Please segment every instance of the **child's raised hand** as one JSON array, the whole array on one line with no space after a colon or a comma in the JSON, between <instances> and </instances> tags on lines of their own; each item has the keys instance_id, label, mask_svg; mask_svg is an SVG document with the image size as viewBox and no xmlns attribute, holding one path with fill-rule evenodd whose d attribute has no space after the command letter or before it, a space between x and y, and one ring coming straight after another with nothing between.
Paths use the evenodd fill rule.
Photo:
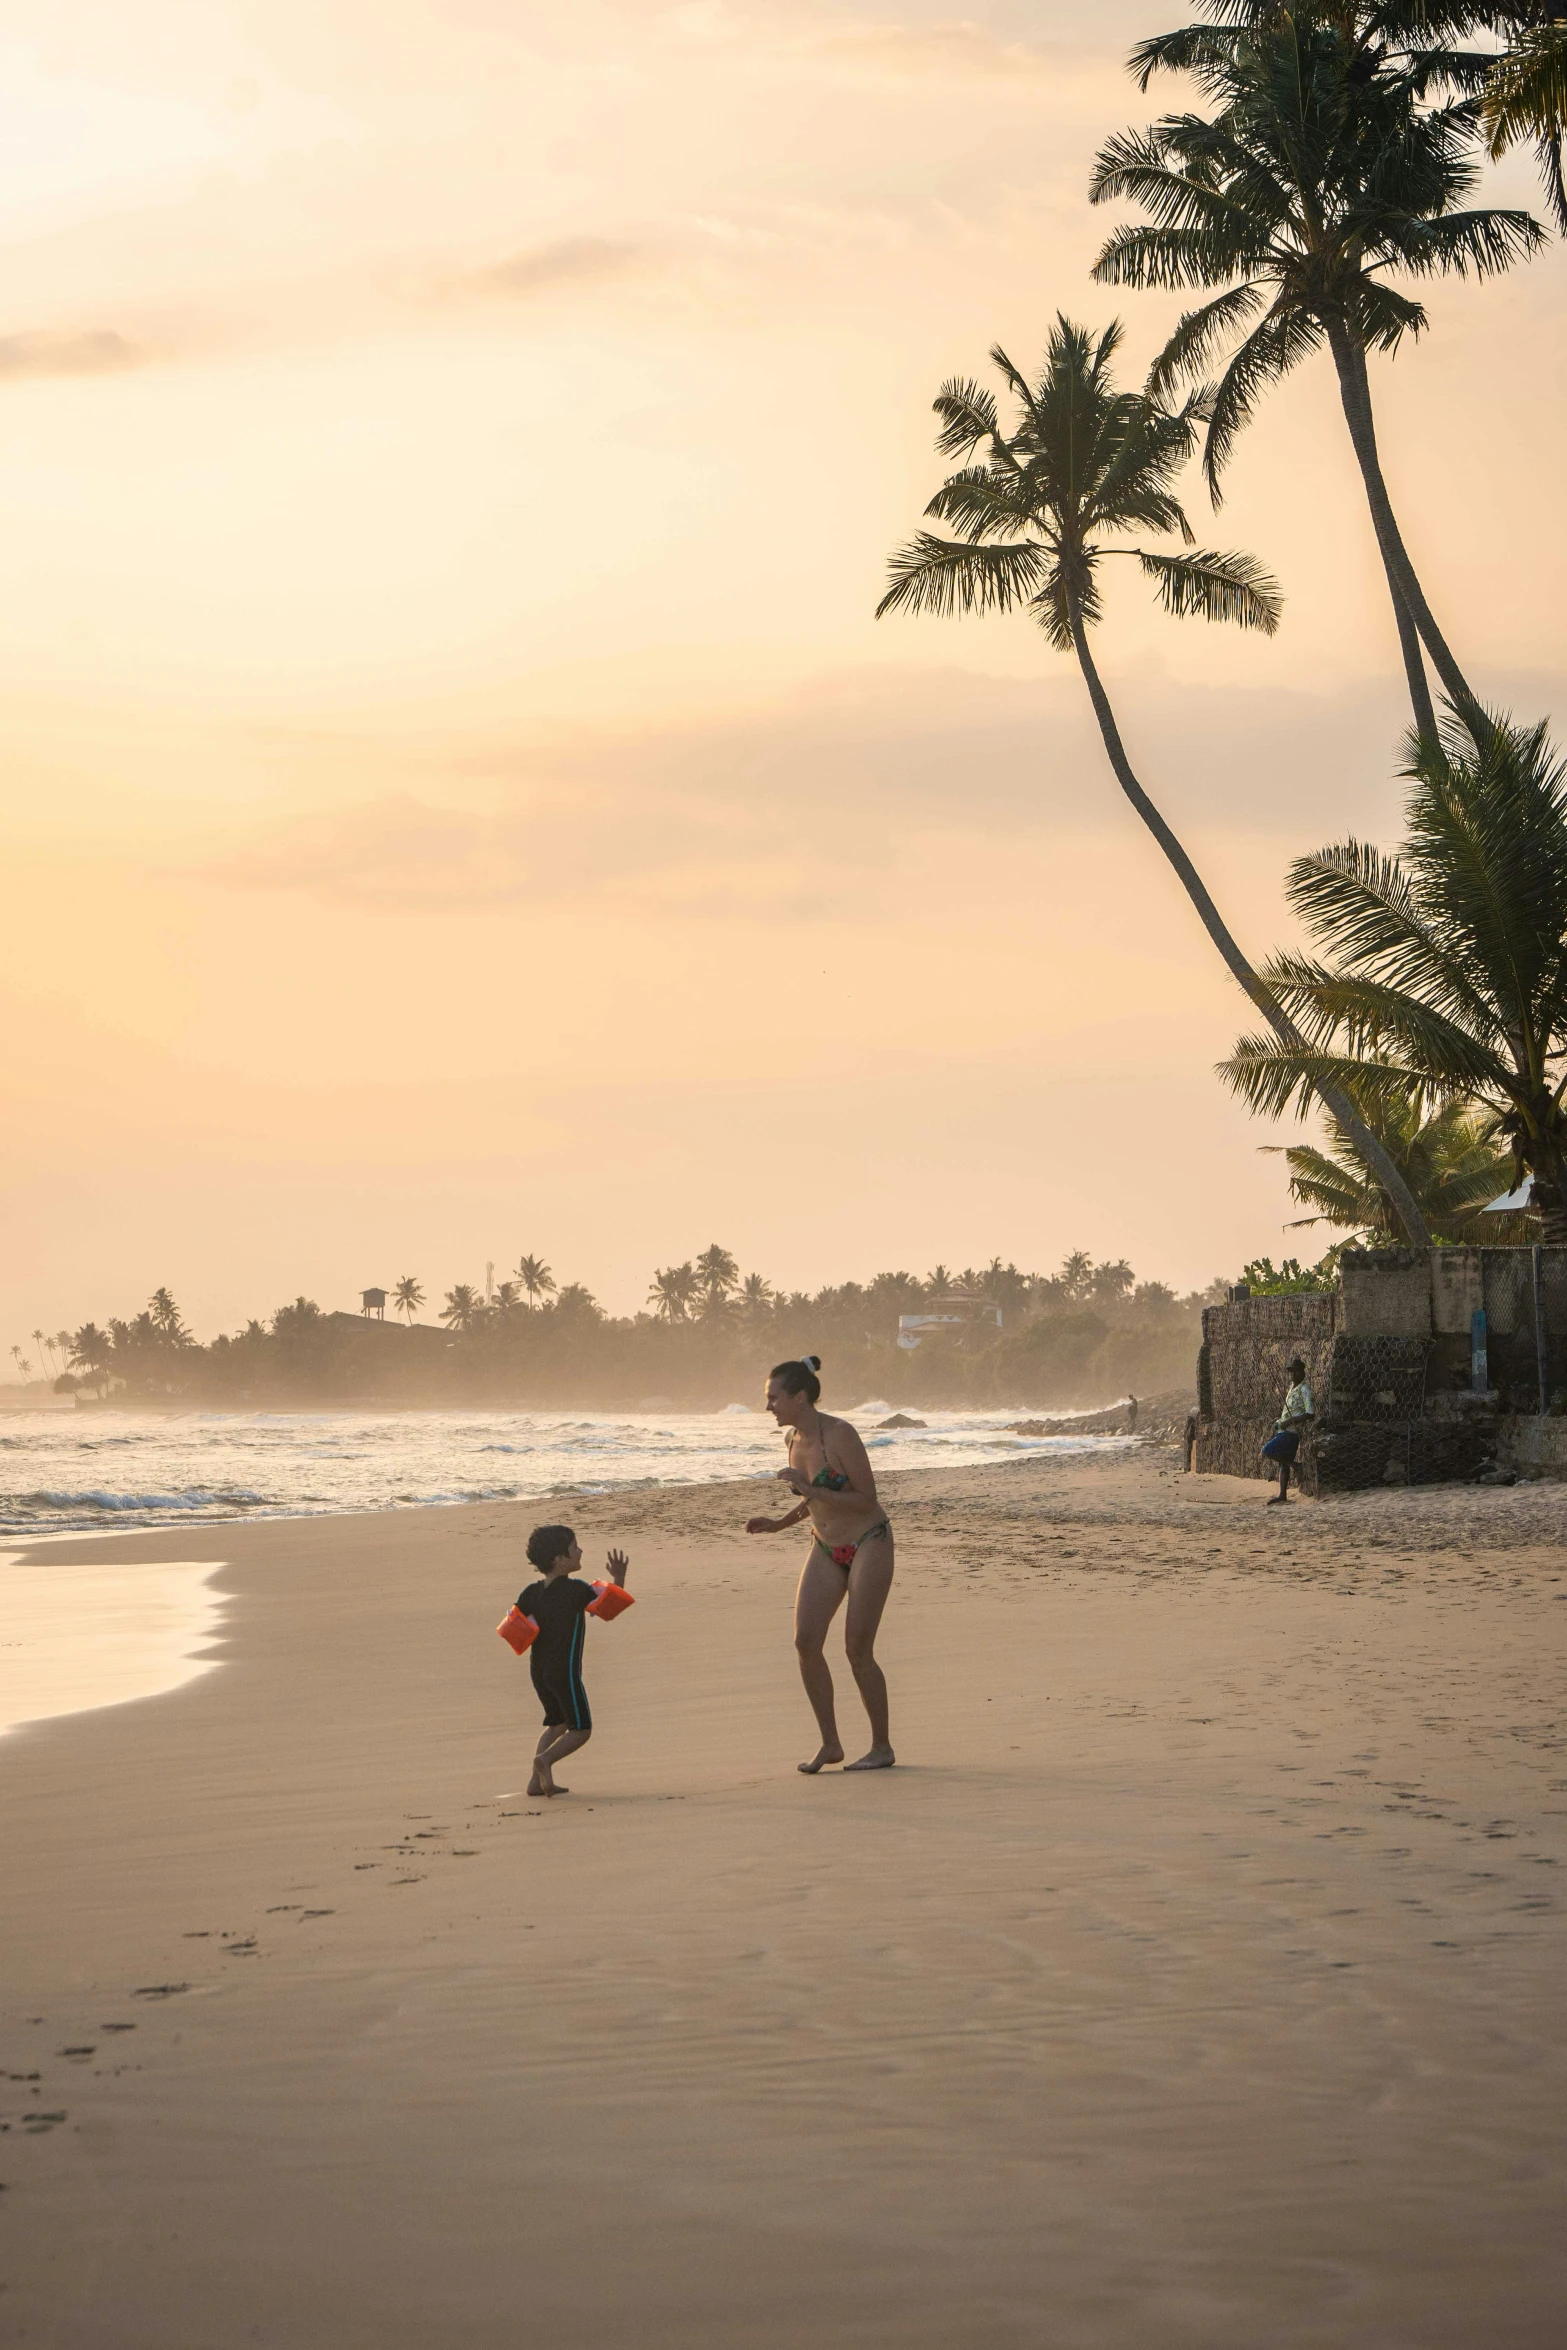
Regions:
<instances>
[{"instance_id":1,"label":"child's raised hand","mask_svg":"<svg viewBox=\"0 0 1567 2350\"><path fill-rule=\"evenodd\" d=\"M613 1580L618 1584L623 1584L629 1561L626 1553L612 1548L607 1555L607 1566Z\"/></svg>"}]
</instances>

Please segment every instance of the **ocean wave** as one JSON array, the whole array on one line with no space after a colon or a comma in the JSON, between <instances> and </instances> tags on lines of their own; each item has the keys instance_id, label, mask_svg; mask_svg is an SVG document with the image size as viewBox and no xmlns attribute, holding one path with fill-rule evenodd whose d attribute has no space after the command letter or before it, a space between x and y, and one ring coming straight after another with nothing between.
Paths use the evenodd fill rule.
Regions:
<instances>
[{"instance_id":1,"label":"ocean wave","mask_svg":"<svg viewBox=\"0 0 1567 2350\"><path fill-rule=\"evenodd\" d=\"M22 1495L0 1496L0 1511L20 1507L49 1510L88 1509L120 1513L209 1508L244 1508L278 1506L268 1495L233 1489L186 1489L170 1494L127 1494L96 1490L69 1492L45 1489Z\"/></svg>"}]
</instances>

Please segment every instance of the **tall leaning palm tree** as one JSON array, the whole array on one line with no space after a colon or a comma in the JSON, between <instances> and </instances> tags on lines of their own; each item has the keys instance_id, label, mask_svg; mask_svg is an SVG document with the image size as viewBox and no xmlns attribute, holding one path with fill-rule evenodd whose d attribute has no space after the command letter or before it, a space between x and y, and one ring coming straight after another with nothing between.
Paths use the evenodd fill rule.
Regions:
<instances>
[{"instance_id":1,"label":"tall leaning palm tree","mask_svg":"<svg viewBox=\"0 0 1567 2350\"><path fill-rule=\"evenodd\" d=\"M1209 413L1203 464L1216 504L1223 472L1264 391L1325 344L1330 352L1391 595L1415 723L1428 743L1438 732L1422 649L1469 726L1482 732L1489 721L1434 617L1395 516L1378 452L1367 353L1392 353L1429 323L1425 308L1388 276L1494 275L1536 251L1545 233L1526 211L1467 207L1477 176L1473 110L1465 98L1433 107L1425 94L1452 61L1363 42L1360 21L1376 11L1346 7L1268 8L1242 1L1208 11L1215 21L1143 46L1132 59L1143 88L1157 70L1189 71L1216 106L1212 115L1183 112L1110 139L1095 162L1091 200L1131 199L1150 219L1115 230L1094 265L1099 282L1153 289L1224 289L1182 317L1150 374L1149 391L1163 398L1227 353Z\"/></svg>"},{"instance_id":2,"label":"tall leaning palm tree","mask_svg":"<svg viewBox=\"0 0 1567 2350\"><path fill-rule=\"evenodd\" d=\"M1235 942L1187 853L1135 775L1089 645L1089 631L1102 615L1101 576L1107 561L1135 561L1169 611L1273 632L1282 606L1277 587L1249 555L1199 551L1172 484L1195 451L1203 404L1195 396L1174 412L1147 396L1116 391L1111 368L1121 331L1114 325L1096 339L1061 315L1052 330L1045 367L1032 383L998 346L990 354L1018 408L1016 423L1003 431L994 395L974 381L949 381L935 401L939 453L971 460L950 476L925 510L958 530L951 540L924 531L891 558L891 584L877 609L958 614L1027 609L1057 650L1075 652L1116 780L1179 877L1205 929L1234 977L1284 1046L1303 1042ZM1411 1241L1423 1244L1430 1236L1408 1187L1341 1087L1321 1088L1323 1104L1374 1164ZM1129 533L1181 539L1179 553L1121 543Z\"/></svg>"},{"instance_id":3,"label":"tall leaning palm tree","mask_svg":"<svg viewBox=\"0 0 1567 2350\"><path fill-rule=\"evenodd\" d=\"M1273 1116L1336 1083L1368 1102L1462 1102L1484 1114L1491 1132L1511 1145L1516 1182L1533 1177L1533 1201L1552 1244L1567 1244L1567 768L1551 751L1544 732L1496 724L1484 744L1471 750L1453 725L1440 746L1416 750L1406 844L1395 857L1352 839L1295 862L1287 897L1323 953L1281 955L1261 975L1305 1041L1289 1046L1276 1034L1243 1038L1221 1073L1255 1107Z\"/></svg>"}]
</instances>

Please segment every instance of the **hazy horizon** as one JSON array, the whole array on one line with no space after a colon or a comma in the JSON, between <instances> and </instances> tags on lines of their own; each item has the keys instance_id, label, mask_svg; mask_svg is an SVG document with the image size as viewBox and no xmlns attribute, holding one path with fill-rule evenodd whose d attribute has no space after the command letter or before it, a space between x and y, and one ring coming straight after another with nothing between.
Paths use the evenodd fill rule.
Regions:
<instances>
[{"instance_id":1,"label":"hazy horizon","mask_svg":"<svg viewBox=\"0 0 1567 2350\"><path fill-rule=\"evenodd\" d=\"M413 1271L432 1298L532 1250L620 1314L640 1306L651 1270L718 1240L785 1289L1000 1255L1046 1271L1079 1246L1188 1291L1260 1254L1318 1255L1264 1146L1294 1138L1250 1120L1211 1076L1247 1012L1105 769L1075 672L1025 623L873 622L885 561L936 483L929 400L998 339L1034 358L1054 312L1127 321L1129 380L1160 341L1171 304L1096 290L1086 270L1113 217L1086 204L1088 163L1105 134L1159 111L1123 74L1126 47L1181 15L1170 4L1042 5L596 4L562 12L489 0L68 0L46 23L0 6L5 256L0 642L12 902L0 969L12 1108L0 1194L10 1233L0 1342L136 1309L163 1283L205 1334L304 1293L333 1308ZM1402 712L1396 641L1326 360L1275 394L1240 447L1221 517L1188 485L1199 533L1264 557L1290 599L1272 644L1159 618L1139 584L1117 581L1101 654L1135 757L1251 950L1285 934L1278 885L1287 857L1346 830L1393 839ZM1564 253L1561 245L1491 288L1433 283L1424 344L1373 370L1385 462L1432 603L1482 691L1534 718L1562 704ZM1498 562L1495 520L1552 517ZM1537 208L1527 157L1488 185Z\"/></svg>"}]
</instances>

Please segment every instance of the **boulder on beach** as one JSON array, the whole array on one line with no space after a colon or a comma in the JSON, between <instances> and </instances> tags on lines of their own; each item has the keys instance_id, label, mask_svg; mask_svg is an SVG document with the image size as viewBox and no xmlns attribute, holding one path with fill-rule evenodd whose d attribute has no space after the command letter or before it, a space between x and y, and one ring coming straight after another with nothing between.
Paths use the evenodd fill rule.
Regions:
<instances>
[{"instance_id":1,"label":"boulder on beach","mask_svg":"<svg viewBox=\"0 0 1567 2350\"><path fill-rule=\"evenodd\" d=\"M899 1412L877 1423L877 1427L882 1430L911 1428L922 1429L928 1425L925 1421Z\"/></svg>"}]
</instances>

